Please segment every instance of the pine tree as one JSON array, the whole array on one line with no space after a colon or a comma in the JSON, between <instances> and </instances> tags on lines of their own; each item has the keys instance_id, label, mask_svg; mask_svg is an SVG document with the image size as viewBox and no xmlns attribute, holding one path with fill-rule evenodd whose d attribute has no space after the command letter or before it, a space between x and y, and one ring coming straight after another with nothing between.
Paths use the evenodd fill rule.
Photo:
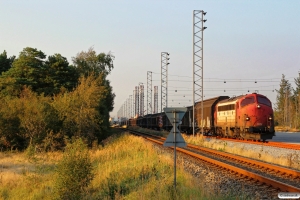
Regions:
<instances>
[{"instance_id":1,"label":"pine tree","mask_svg":"<svg viewBox=\"0 0 300 200\"><path fill-rule=\"evenodd\" d=\"M291 113L291 105L290 107L292 96L292 89L291 85L287 79L286 79L284 74L282 74L282 78L280 84L280 89L275 91L277 92L276 102L275 113L275 118L280 126L291 126L291 118L292 120Z\"/></svg>"},{"instance_id":2,"label":"pine tree","mask_svg":"<svg viewBox=\"0 0 300 200\"><path fill-rule=\"evenodd\" d=\"M4 51L1 55L0 53L0 74L1 76L2 72L4 72L8 70L12 67L12 64L15 58L15 56L13 56L9 58L8 59L7 54L5 50Z\"/></svg>"},{"instance_id":3,"label":"pine tree","mask_svg":"<svg viewBox=\"0 0 300 200\"><path fill-rule=\"evenodd\" d=\"M293 92L294 92L293 98L294 102L294 108L295 114L293 118L294 118L294 124L295 128L298 128L300 124L300 74L299 72L299 77L294 79L296 87Z\"/></svg>"},{"instance_id":4,"label":"pine tree","mask_svg":"<svg viewBox=\"0 0 300 200\"><path fill-rule=\"evenodd\" d=\"M47 58L46 57L46 56L43 52L31 47L25 47L17 59L15 59L10 69L2 74L2 79L11 78L15 79L15 84L20 86L24 86L25 85L29 87L34 91L35 91L41 87L42 83L44 80L44 76L45 67L43 59Z\"/></svg>"}]
</instances>

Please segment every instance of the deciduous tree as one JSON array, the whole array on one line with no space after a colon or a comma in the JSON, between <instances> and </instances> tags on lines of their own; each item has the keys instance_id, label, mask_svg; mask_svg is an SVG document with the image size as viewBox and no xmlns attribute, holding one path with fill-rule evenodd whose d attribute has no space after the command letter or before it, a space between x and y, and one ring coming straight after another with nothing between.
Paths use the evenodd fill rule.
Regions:
<instances>
[{"instance_id":1,"label":"deciduous tree","mask_svg":"<svg viewBox=\"0 0 300 200\"><path fill-rule=\"evenodd\" d=\"M98 74L103 73L106 75L110 73L113 68L113 63L114 57L110 52L106 54L104 53L97 54L95 50L91 47L92 48L89 48L87 52L83 51L77 54L77 56L72 58L72 60L79 73L82 75L87 76L92 73L97 76Z\"/></svg>"}]
</instances>

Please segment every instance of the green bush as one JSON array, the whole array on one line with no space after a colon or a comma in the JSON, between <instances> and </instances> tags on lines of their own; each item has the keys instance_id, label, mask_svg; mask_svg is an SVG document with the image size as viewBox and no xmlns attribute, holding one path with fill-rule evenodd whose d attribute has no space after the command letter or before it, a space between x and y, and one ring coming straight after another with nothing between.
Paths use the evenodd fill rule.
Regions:
<instances>
[{"instance_id":1,"label":"green bush","mask_svg":"<svg viewBox=\"0 0 300 200\"><path fill-rule=\"evenodd\" d=\"M61 160L58 164L56 171L56 177L54 186L55 194L56 199L80 199L94 176L92 172L92 165L88 151L87 147L81 139L77 139L72 143L68 144Z\"/></svg>"}]
</instances>

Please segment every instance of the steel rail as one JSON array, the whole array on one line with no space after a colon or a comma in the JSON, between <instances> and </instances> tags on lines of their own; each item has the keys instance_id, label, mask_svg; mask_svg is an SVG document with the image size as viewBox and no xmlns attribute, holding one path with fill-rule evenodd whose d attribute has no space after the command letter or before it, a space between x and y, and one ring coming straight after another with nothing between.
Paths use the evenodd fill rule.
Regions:
<instances>
[{"instance_id":1,"label":"steel rail","mask_svg":"<svg viewBox=\"0 0 300 200\"><path fill-rule=\"evenodd\" d=\"M216 150L210 149L203 147L195 146L197 145L188 144L188 147L192 147L191 148L203 151L207 151L208 152L226 157L232 159L247 163L252 164L275 171L278 171L282 173L283 174L288 174L294 176L295 178L300 177L300 171L298 171L291 169L274 165L267 163L255 160L240 156L231 154L229 153L221 152Z\"/></svg>"},{"instance_id":2,"label":"steel rail","mask_svg":"<svg viewBox=\"0 0 300 200\"><path fill-rule=\"evenodd\" d=\"M176 150L186 154L205 161L210 163L221 167L228 170L233 171L247 177L258 181L271 186L282 191L291 192L300 192L300 188L297 188L293 186L277 181L274 180L249 171L222 162L203 156L185 149L179 148L177 146ZM141 136L150 141L163 145L163 141L158 141L160 140L153 139L153 137L145 136L144 133L140 133L136 131L127 130L135 134L137 134ZM297 172L295 176L299 175ZM236 157L240 157L238 156L233 156ZM279 168L281 167L275 166ZM222 154L224 154L223 151ZM169 147L172 148L174 147ZM222 152L217 152L220 153Z\"/></svg>"},{"instance_id":3,"label":"steel rail","mask_svg":"<svg viewBox=\"0 0 300 200\"><path fill-rule=\"evenodd\" d=\"M276 142L270 141L266 142L252 141L243 140L237 139L227 138L223 138L213 137L214 138L222 140L232 141L235 142L246 143L259 145L275 147L282 148L297 150L300 150L300 144L292 144L280 142ZM204 136L206 137L210 137L212 136Z\"/></svg>"},{"instance_id":4,"label":"steel rail","mask_svg":"<svg viewBox=\"0 0 300 200\"><path fill-rule=\"evenodd\" d=\"M237 155L229 154L231 153L222 152L204 147L196 146L198 145L188 144L187 142L187 147L199 150L204 151L222 156L239 161L240 162L248 163L250 164L260 166L258 167L269 169L273 171L277 171L282 173L283 174L287 174L291 175L295 178L299 177L300 179L300 171L295 170L284 167L279 166L252 159L251 159ZM154 137L158 139L165 140L166 138L149 134L145 133L142 134L147 135L150 137Z\"/></svg>"},{"instance_id":5,"label":"steel rail","mask_svg":"<svg viewBox=\"0 0 300 200\"><path fill-rule=\"evenodd\" d=\"M295 178L299 177L300 179L300 171L295 170L267 163L256 160L255 160L240 156L231 154L230 153L222 152L215 150L191 144L187 144L187 147L195 149L202 151L204 151L222 156L242 162L250 164L260 166L258 167L269 169L273 171L277 171L282 173L283 174L287 174L291 175ZM162 137L149 134L144 134L146 135L157 138L163 140L166 138Z\"/></svg>"}]
</instances>

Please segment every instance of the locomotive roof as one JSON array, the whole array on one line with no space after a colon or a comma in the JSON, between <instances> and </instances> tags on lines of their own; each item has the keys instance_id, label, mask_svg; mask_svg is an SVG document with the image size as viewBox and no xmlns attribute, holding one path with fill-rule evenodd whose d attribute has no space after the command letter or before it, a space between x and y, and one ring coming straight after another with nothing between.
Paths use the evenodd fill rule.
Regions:
<instances>
[{"instance_id":1,"label":"locomotive roof","mask_svg":"<svg viewBox=\"0 0 300 200\"><path fill-rule=\"evenodd\" d=\"M226 102L230 103L228 102L233 102L237 100L238 99L242 98L243 97L247 95L240 95L238 96L234 96L224 100L220 101L220 103L228 103Z\"/></svg>"},{"instance_id":2,"label":"locomotive roof","mask_svg":"<svg viewBox=\"0 0 300 200\"><path fill-rule=\"evenodd\" d=\"M228 96L219 96L217 97L216 97L204 100L203 102L203 106L206 107L210 107L217 102L219 102L225 99L227 99L230 97ZM197 102L195 106L197 107L201 106L201 101Z\"/></svg>"},{"instance_id":3,"label":"locomotive roof","mask_svg":"<svg viewBox=\"0 0 300 200\"><path fill-rule=\"evenodd\" d=\"M219 102L222 103L228 103L238 100L236 99L240 99L247 96L255 94L254 95L264 96L265 95L254 93L250 93L252 94L248 94L236 96L231 97L228 99L226 99Z\"/></svg>"},{"instance_id":4,"label":"locomotive roof","mask_svg":"<svg viewBox=\"0 0 300 200\"><path fill-rule=\"evenodd\" d=\"M231 97L228 96L219 96L215 97L208 99L203 100L203 102L216 100L223 99L227 99ZM201 101L197 102L195 103L201 103Z\"/></svg>"}]
</instances>

